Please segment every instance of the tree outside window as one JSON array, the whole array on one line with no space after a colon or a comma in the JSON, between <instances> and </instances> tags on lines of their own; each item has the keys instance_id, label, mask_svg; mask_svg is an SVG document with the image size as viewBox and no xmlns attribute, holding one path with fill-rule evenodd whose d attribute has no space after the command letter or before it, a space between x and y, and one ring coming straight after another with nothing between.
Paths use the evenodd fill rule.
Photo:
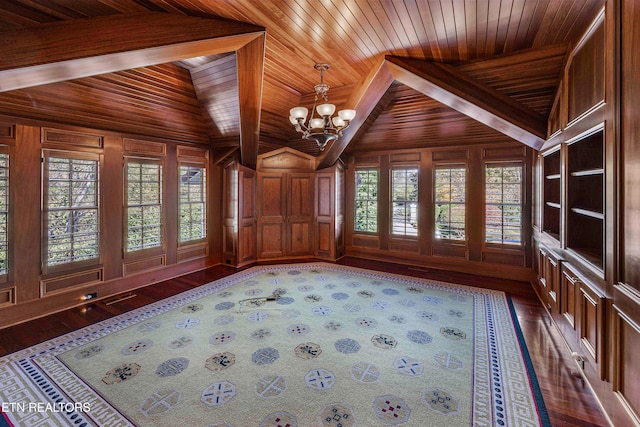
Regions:
<instances>
[{"instance_id":1,"label":"tree outside window","mask_svg":"<svg viewBox=\"0 0 640 427\"><path fill-rule=\"evenodd\" d=\"M130 252L159 247L162 243L162 166L161 160L127 158L125 163L126 167L125 173L126 179L126 214L127 222L126 251Z\"/></svg>"},{"instance_id":2,"label":"tree outside window","mask_svg":"<svg viewBox=\"0 0 640 427\"><path fill-rule=\"evenodd\" d=\"M406 169L393 169L391 176L392 180L391 184L392 210L392 234L397 235L414 236L418 235L418 168L408 168Z\"/></svg>"},{"instance_id":3,"label":"tree outside window","mask_svg":"<svg viewBox=\"0 0 640 427\"><path fill-rule=\"evenodd\" d=\"M438 239L465 240L466 216L466 167L437 167L435 171L435 237Z\"/></svg>"},{"instance_id":4,"label":"tree outside window","mask_svg":"<svg viewBox=\"0 0 640 427\"><path fill-rule=\"evenodd\" d=\"M379 173L377 169L368 169L360 168L355 170L355 210L354 221L355 219L354 230L357 232L367 232L376 233L378 230L378 181Z\"/></svg>"},{"instance_id":5,"label":"tree outside window","mask_svg":"<svg viewBox=\"0 0 640 427\"><path fill-rule=\"evenodd\" d=\"M99 162L97 156L50 151L45 153L44 160L45 179L44 197L46 245L44 260L47 267L99 258L99 178L98 174Z\"/></svg>"},{"instance_id":6,"label":"tree outside window","mask_svg":"<svg viewBox=\"0 0 640 427\"><path fill-rule=\"evenodd\" d=\"M493 165L487 164L485 168L485 234L487 243L493 243L519 245L523 242L521 237L522 233L522 165Z\"/></svg>"},{"instance_id":7,"label":"tree outside window","mask_svg":"<svg viewBox=\"0 0 640 427\"><path fill-rule=\"evenodd\" d=\"M206 238L206 167L199 165L180 165L179 171L179 240L181 243L190 241L199 240Z\"/></svg>"}]
</instances>

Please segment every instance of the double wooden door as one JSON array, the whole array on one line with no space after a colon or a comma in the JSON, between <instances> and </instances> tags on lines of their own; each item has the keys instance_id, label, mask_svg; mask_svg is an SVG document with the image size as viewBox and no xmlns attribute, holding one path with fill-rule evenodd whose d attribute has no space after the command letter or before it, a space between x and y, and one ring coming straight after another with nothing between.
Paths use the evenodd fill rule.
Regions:
<instances>
[{"instance_id":1,"label":"double wooden door","mask_svg":"<svg viewBox=\"0 0 640 427\"><path fill-rule=\"evenodd\" d=\"M304 257L313 255L314 195L314 173L258 173L258 258Z\"/></svg>"}]
</instances>

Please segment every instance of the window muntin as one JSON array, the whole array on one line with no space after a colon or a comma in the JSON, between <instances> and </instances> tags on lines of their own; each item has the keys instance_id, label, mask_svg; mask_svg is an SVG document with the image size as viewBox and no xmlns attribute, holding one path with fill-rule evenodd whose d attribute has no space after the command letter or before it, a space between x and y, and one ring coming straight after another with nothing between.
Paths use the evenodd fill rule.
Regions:
<instances>
[{"instance_id":1,"label":"window muntin","mask_svg":"<svg viewBox=\"0 0 640 427\"><path fill-rule=\"evenodd\" d=\"M522 199L523 185L522 178L523 168L521 164L501 165L495 165L487 164L485 168L485 239L487 243L522 245Z\"/></svg>"},{"instance_id":2,"label":"window muntin","mask_svg":"<svg viewBox=\"0 0 640 427\"><path fill-rule=\"evenodd\" d=\"M418 236L418 168L403 168L401 169L393 169L391 172L391 204L392 208L391 227L391 232L393 235Z\"/></svg>"},{"instance_id":3,"label":"window muntin","mask_svg":"<svg viewBox=\"0 0 640 427\"><path fill-rule=\"evenodd\" d=\"M376 233L378 230L378 187L379 173L378 169L372 168L358 168L355 172L354 228L355 232L367 232Z\"/></svg>"},{"instance_id":4,"label":"window muntin","mask_svg":"<svg viewBox=\"0 0 640 427\"><path fill-rule=\"evenodd\" d=\"M44 195L45 239L46 245L43 258L45 267L49 267L95 259L99 258L100 223L99 194L99 156L74 153L46 151L44 157Z\"/></svg>"},{"instance_id":5,"label":"window muntin","mask_svg":"<svg viewBox=\"0 0 640 427\"><path fill-rule=\"evenodd\" d=\"M8 222L9 200L9 160L8 147L4 146L0 146L0 275L6 275L8 272Z\"/></svg>"},{"instance_id":6,"label":"window muntin","mask_svg":"<svg viewBox=\"0 0 640 427\"><path fill-rule=\"evenodd\" d=\"M162 187L162 164L160 160L149 159L127 158L125 162L126 192L125 198L126 202L126 252L131 252L160 247L162 243L162 210L163 206Z\"/></svg>"},{"instance_id":7,"label":"window muntin","mask_svg":"<svg viewBox=\"0 0 640 427\"><path fill-rule=\"evenodd\" d=\"M204 239L207 233L206 222L207 213L206 212L206 167L202 165L186 164L180 164L179 169L179 242L185 242Z\"/></svg>"},{"instance_id":8,"label":"window muntin","mask_svg":"<svg viewBox=\"0 0 640 427\"><path fill-rule=\"evenodd\" d=\"M435 171L435 237L438 239L465 240L466 218L466 168L463 166L453 166L451 167L437 167Z\"/></svg>"}]
</instances>

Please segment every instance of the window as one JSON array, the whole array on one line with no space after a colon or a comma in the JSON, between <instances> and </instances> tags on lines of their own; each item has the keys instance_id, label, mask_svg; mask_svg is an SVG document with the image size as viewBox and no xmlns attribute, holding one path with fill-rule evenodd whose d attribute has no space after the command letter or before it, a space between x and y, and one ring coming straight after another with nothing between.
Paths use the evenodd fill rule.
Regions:
<instances>
[{"instance_id":1,"label":"window","mask_svg":"<svg viewBox=\"0 0 640 427\"><path fill-rule=\"evenodd\" d=\"M408 168L406 169L396 169L392 170L391 179L392 230L392 234L397 235L414 236L418 236L418 168Z\"/></svg>"},{"instance_id":2,"label":"window","mask_svg":"<svg viewBox=\"0 0 640 427\"><path fill-rule=\"evenodd\" d=\"M179 241L184 242L198 240L206 238L206 168L202 165L194 165L180 164L179 169Z\"/></svg>"},{"instance_id":3,"label":"window","mask_svg":"<svg viewBox=\"0 0 640 427\"><path fill-rule=\"evenodd\" d=\"M485 170L485 226L486 242L491 243L510 244L521 245L522 219L522 165L491 165L487 164Z\"/></svg>"},{"instance_id":4,"label":"window","mask_svg":"<svg viewBox=\"0 0 640 427\"><path fill-rule=\"evenodd\" d=\"M379 174L377 169L366 169L356 169L355 174L355 213L354 217L355 221L354 228L355 232L369 232L376 233L378 229L378 178Z\"/></svg>"},{"instance_id":5,"label":"window","mask_svg":"<svg viewBox=\"0 0 640 427\"><path fill-rule=\"evenodd\" d=\"M44 208L46 243L44 250L45 268L65 264L91 260L99 258L100 221L99 200L99 157L95 155L65 152L44 151Z\"/></svg>"},{"instance_id":6,"label":"window","mask_svg":"<svg viewBox=\"0 0 640 427\"><path fill-rule=\"evenodd\" d=\"M126 251L129 252L160 247L162 242L162 164L161 160L132 158L127 158L125 162L126 190L125 198L126 202L127 233L126 240Z\"/></svg>"},{"instance_id":7,"label":"window","mask_svg":"<svg viewBox=\"0 0 640 427\"><path fill-rule=\"evenodd\" d=\"M9 186L9 162L8 147L0 146L0 275L4 275L8 273L8 220Z\"/></svg>"},{"instance_id":8,"label":"window","mask_svg":"<svg viewBox=\"0 0 640 427\"><path fill-rule=\"evenodd\" d=\"M466 184L466 168L462 166L456 167L437 167L435 171L435 237L439 239L465 240Z\"/></svg>"}]
</instances>

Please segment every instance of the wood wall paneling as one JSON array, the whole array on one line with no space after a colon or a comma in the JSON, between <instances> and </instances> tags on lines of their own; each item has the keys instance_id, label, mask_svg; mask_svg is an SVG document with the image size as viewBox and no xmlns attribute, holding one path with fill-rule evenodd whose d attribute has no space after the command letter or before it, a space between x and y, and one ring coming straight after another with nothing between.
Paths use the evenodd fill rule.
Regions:
<instances>
[{"instance_id":1,"label":"wood wall paneling","mask_svg":"<svg viewBox=\"0 0 640 427\"><path fill-rule=\"evenodd\" d=\"M40 128L33 126L18 125L16 131L17 138L15 147L14 156L11 162L11 184L10 193L13 209L14 218L19 218L19 221L12 221L14 235L21 237L13 242L13 252L20 255L13 258L13 275L16 286L16 299L19 303L36 299L40 297L40 291L39 287L41 268L41 233L42 229L41 206L41 176L32 172L41 170L41 157Z\"/></svg>"},{"instance_id":2,"label":"wood wall paneling","mask_svg":"<svg viewBox=\"0 0 640 427\"><path fill-rule=\"evenodd\" d=\"M207 242L202 243L179 247L177 251L177 262L180 263L195 259L207 257L209 254L209 247Z\"/></svg>"},{"instance_id":3,"label":"wood wall paneling","mask_svg":"<svg viewBox=\"0 0 640 427\"><path fill-rule=\"evenodd\" d=\"M287 211L286 202L286 185L285 176L277 173L258 173L258 194L262 195L258 199L258 258L266 258L281 257L285 256L286 228Z\"/></svg>"},{"instance_id":4,"label":"wood wall paneling","mask_svg":"<svg viewBox=\"0 0 640 427\"><path fill-rule=\"evenodd\" d=\"M578 314L577 310L578 306L577 301L577 297L579 292L580 280L573 271L565 264L563 264L561 280L561 300L560 309L561 313L565 318L571 329L575 330L576 326L576 319ZM571 332L569 337L575 340L575 332Z\"/></svg>"},{"instance_id":5,"label":"wood wall paneling","mask_svg":"<svg viewBox=\"0 0 640 427\"><path fill-rule=\"evenodd\" d=\"M293 256L311 255L313 253L314 189L314 174L304 173L306 174L289 174L287 178L287 190L286 194L287 206L287 254Z\"/></svg>"},{"instance_id":6,"label":"wood wall paneling","mask_svg":"<svg viewBox=\"0 0 640 427\"><path fill-rule=\"evenodd\" d=\"M490 249L483 249L481 255L481 261L496 264L509 265L513 265L525 267L526 265L526 258L524 253L520 251L517 251L513 253L509 253L504 251L493 251Z\"/></svg>"},{"instance_id":7,"label":"wood wall paneling","mask_svg":"<svg viewBox=\"0 0 640 427\"><path fill-rule=\"evenodd\" d=\"M256 172L243 166L239 166L239 178L240 184L239 189L240 193L238 198L239 208L239 242L238 259L239 265L244 265L256 260L257 217L256 206L257 193L256 192Z\"/></svg>"},{"instance_id":8,"label":"wood wall paneling","mask_svg":"<svg viewBox=\"0 0 640 427\"><path fill-rule=\"evenodd\" d=\"M15 141L16 135L16 125L12 123L0 123L0 140L6 140Z\"/></svg>"},{"instance_id":9,"label":"wood wall paneling","mask_svg":"<svg viewBox=\"0 0 640 427\"><path fill-rule=\"evenodd\" d=\"M231 161L222 168L223 172L223 194L222 211L223 215L222 224L222 253L223 259L226 264L237 265L237 241L238 237L237 233L238 217L238 200L239 196L238 181L238 165L237 161Z\"/></svg>"},{"instance_id":10,"label":"wood wall paneling","mask_svg":"<svg viewBox=\"0 0 640 427\"><path fill-rule=\"evenodd\" d=\"M636 379L636 374L640 369L640 358L637 357L640 352L640 326L635 319L632 318L629 313L620 307L614 306L615 312L615 336L614 343L616 347L615 356L615 375L613 383L613 391L622 404L628 418L634 420L636 424L640 423L640 383Z\"/></svg>"},{"instance_id":11,"label":"wood wall paneling","mask_svg":"<svg viewBox=\"0 0 640 427\"><path fill-rule=\"evenodd\" d=\"M54 278L42 279L40 283L41 295L42 297L71 288L83 287L103 282L103 269L101 268L88 270L73 274L68 274Z\"/></svg>"},{"instance_id":12,"label":"wood wall paneling","mask_svg":"<svg viewBox=\"0 0 640 427\"><path fill-rule=\"evenodd\" d=\"M42 137L41 142L43 143L75 145L84 147L99 148L103 148L104 139L104 135L96 135L83 132L46 128L42 128Z\"/></svg>"},{"instance_id":13,"label":"wood wall paneling","mask_svg":"<svg viewBox=\"0 0 640 427\"><path fill-rule=\"evenodd\" d=\"M22 125L22 119L16 119L14 141L9 138L0 141L10 144L11 180L10 195L11 205L10 238L11 252L20 256L11 256L9 282L3 285L3 297L8 301L0 313L0 327L81 303L80 296L96 290L101 298L111 292L124 291L158 279L171 277L211 265L218 250L209 251L209 240L193 247L184 246L178 256L177 247L177 222L166 218L177 218L177 178L177 162L176 143L149 141L144 138L125 136L121 134L65 125L58 128L49 123L38 126L36 120ZM44 148L96 154L102 158L100 172L101 218L100 264L71 270L42 274L41 264L42 220L41 159ZM146 156L160 154L166 148L164 181L166 185L164 192L166 207L165 220L165 240L166 252L145 258L138 254L131 255L123 265L123 232L124 228L123 209L123 148L129 154ZM200 161L207 159L208 148L189 145L192 160L197 155ZM219 190L210 189L210 195L214 201ZM209 214L216 217L213 211L221 209L212 204ZM216 232L213 227L209 227L211 239ZM132 145L124 142L128 140L137 142ZM180 266L175 265L180 260Z\"/></svg>"},{"instance_id":14,"label":"wood wall paneling","mask_svg":"<svg viewBox=\"0 0 640 427\"><path fill-rule=\"evenodd\" d=\"M127 276L161 268L167 265L166 255L163 254L149 257L138 260L133 261L123 262L123 276Z\"/></svg>"},{"instance_id":15,"label":"wood wall paneling","mask_svg":"<svg viewBox=\"0 0 640 427\"><path fill-rule=\"evenodd\" d=\"M621 65L620 69L622 90L621 105L621 128L620 132L622 161L621 192L622 199L621 224L622 228L620 236L622 250L620 256L621 264L620 281L640 292L640 223L638 219L640 214L640 198L637 193L640 186L640 144L640 121L638 117L638 106L640 102L640 80L637 73L640 68L640 57L637 53L637 42L640 38L640 5L636 2L624 0L621 4Z\"/></svg>"},{"instance_id":16,"label":"wood wall paneling","mask_svg":"<svg viewBox=\"0 0 640 427\"><path fill-rule=\"evenodd\" d=\"M606 298L587 283L582 282L580 288L580 294L578 294L580 302L580 325L579 325L582 353L586 355L598 373L601 380L606 379L606 371L605 348L604 340L605 338L605 320Z\"/></svg>"},{"instance_id":17,"label":"wood wall paneling","mask_svg":"<svg viewBox=\"0 0 640 427\"><path fill-rule=\"evenodd\" d=\"M130 138L123 138L123 152L126 154L151 155L152 156L165 156L167 151L165 143L161 143L143 140L134 139Z\"/></svg>"},{"instance_id":18,"label":"wood wall paneling","mask_svg":"<svg viewBox=\"0 0 640 427\"><path fill-rule=\"evenodd\" d=\"M0 308L2 308L6 306L10 306L16 304L16 300L15 295L16 295L16 291L15 287L11 287L9 288L4 288L0 289Z\"/></svg>"},{"instance_id":19,"label":"wood wall paneling","mask_svg":"<svg viewBox=\"0 0 640 427\"><path fill-rule=\"evenodd\" d=\"M598 20L594 22L593 26L587 36L574 52L569 64L567 74L568 98L568 123L570 124L584 114L604 101L606 96L604 92L606 79L605 68L605 37L604 12Z\"/></svg>"}]
</instances>

